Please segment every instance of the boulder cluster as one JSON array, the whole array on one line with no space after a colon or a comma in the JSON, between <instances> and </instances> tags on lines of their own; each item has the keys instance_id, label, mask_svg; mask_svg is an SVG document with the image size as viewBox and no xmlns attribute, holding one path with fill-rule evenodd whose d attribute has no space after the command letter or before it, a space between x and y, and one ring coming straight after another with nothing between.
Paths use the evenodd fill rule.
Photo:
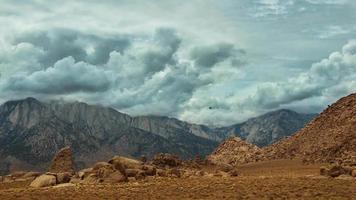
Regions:
<instances>
[{"instance_id":1,"label":"boulder cluster","mask_svg":"<svg viewBox=\"0 0 356 200\"><path fill-rule=\"evenodd\" d=\"M106 162L98 162L91 167L75 172L72 159L72 153L69 147L67 147L60 150L55 156L47 172L42 174L37 172L17 172L7 176L1 177L0 175L0 182L6 182L19 180L26 181L31 181L30 186L37 188L53 186L61 184L88 184L111 183L118 183L132 181L141 181L150 178L185 178L209 176L212 177L235 177L239 175L238 171L231 165L227 164L214 165L198 157L194 160L184 161L175 155L165 153L161 153L154 156L152 160L149 160L144 156L139 160L134 159L121 156L115 156Z\"/></svg>"}]
</instances>

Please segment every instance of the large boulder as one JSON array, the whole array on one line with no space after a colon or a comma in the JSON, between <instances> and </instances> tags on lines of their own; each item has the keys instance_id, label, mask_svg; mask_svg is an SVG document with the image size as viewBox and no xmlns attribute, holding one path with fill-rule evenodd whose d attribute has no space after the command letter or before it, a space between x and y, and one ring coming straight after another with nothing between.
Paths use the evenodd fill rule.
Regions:
<instances>
[{"instance_id":1,"label":"large boulder","mask_svg":"<svg viewBox=\"0 0 356 200\"><path fill-rule=\"evenodd\" d=\"M56 185L56 177L52 175L49 175L45 174L43 175L42 175L38 177L34 180L31 182L30 186L33 187L37 188L53 186Z\"/></svg>"},{"instance_id":2,"label":"large boulder","mask_svg":"<svg viewBox=\"0 0 356 200\"><path fill-rule=\"evenodd\" d=\"M62 148L55 156L51 163L48 171L54 173L61 173L66 172L73 173L74 171L72 153L70 147L64 147L66 148Z\"/></svg>"},{"instance_id":3,"label":"large boulder","mask_svg":"<svg viewBox=\"0 0 356 200\"><path fill-rule=\"evenodd\" d=\"M127 176L123 174L119 171L116 171L112 173L108 175L108 176L105 180L104 178L104 182L115 183L123 182L127 182L128 180Z\"/></svg>"},{"instance_id":4,"label":"large boulder","mask_svg":"<svg viewBox=\"0 0 356 200\"><path fill-rule=\"evenodd\" d=\"M78 173L78 178L84 182L85 183L100 183L105 182L112 183L125 182L128 180L125 172L121 172L121 171L115 169L114 165L111 164L106 162L98 162L91 168L86 169L82 170Z\"/></svg>"},{"instance_id":5,"label":"large boulder","mask_svg":"<svg viewBox=\"0 0 356 200\"><path fill-rule=\"evenodd\" d=\"M143 163L143 162L133 159L121 156L114 156L110 161L109 159L108 163L112 164L115 168L116 169L120 171L123 169L140 169L142 167Z\"/></svg>"}]
</instances>

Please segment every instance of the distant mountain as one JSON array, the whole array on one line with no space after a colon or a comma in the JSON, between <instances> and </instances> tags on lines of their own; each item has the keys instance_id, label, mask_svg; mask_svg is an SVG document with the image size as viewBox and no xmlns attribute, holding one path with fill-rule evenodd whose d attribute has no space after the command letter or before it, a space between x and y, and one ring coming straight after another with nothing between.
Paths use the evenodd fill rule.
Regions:
<instances>
[{"instance_id":1,"label":"distant mountain","mask_svg":"<svg viewBox=\"0 0 356 200\"><path fill-rule=\"evenodd\" d=\"M0 106L0 173L5 173L10 170L31 169L42 169L47 166L53 155L60 149L65 146L71 146L73 150L75 162L78 167L87 166L99 160L104 160L109 158L116 154L120 154L128 156L137 157L143 155L152 156L157 153L162 152L168 152L177 154L184 158L191 158L197 155L205 155L209 153L217 146L217 142L203 138L197 136L188 132L179 132L165 135L140 129L141 123L138 118L133 118L128 115L119 112L113 109L100 106L91 106L84 103L65 103L56 101L44 103L32 98L15 101L10 101Z\"/></svg>"},{"instance_id":2,"label":"distant mountain","mask_svg":"<svg viewBox=\"0 0 356 200\"><path fill-rule=\"evenodd\" d=\"M294 158L301 158L306 162L333 162L356 165L356 93L342 98L330 106L325 110L306 126L291 137L284 139L274 144L263 149L263 155L269 159Z\"/></svg>"},{"instance_id":3,"label":"distant mountain","mask_svg":"<svg viewBox=\"0 0 356 200\"><path fill-rule=\"evenodd\" d=\"M283 138L291 135L296 132L302 128L316 116L316 114L302 114L294 111L283 109L267 113L258 117L250 119L243 123L230 126L231 127L224 127L219 129L220 132L224 132L227 136L237 136L246 141L259 147L263 147L271 144L276 142Z\"/></svg>"},{"instance_id":4,"label":"distant mountain","mask_svg":"<svg viewBox=\"0 0 356 200\"><path fill-rule=\"evenodd\" d=\"M160 152L167 152L177 154L183 158L191 158L197 155L205 156L211 153L217 146L219 142L230 136L237 136L258 146L268 145L286 136L290 135L305 125L314 115L300 114L293 111L283 110L272 112L236 125L219 128L212 128L204 125L192 124L173 118L158 116L145 116L133 117L119 112L114 109L100 106L94 106L79 102L70 103L57 101L41 102L33 98L7 102L0 106L0 172L18 169L43 169L58 150L65 146L72 146L76 165L80 168L89 165L99 160L104 160L116 154L134 157L138 157L142 155L151 156Z\"/></svg>"},{"instance_id":5,"label":"distant mountain","mask_svg":"<svg viewBox=\"0 0 356 200\"><path fill-rule=\"evenodd\" d=\"M194 135L215 141L220 142L229 137L237 136L250 143L262 147L271 144L283 138L291 135L302 128L317 115L315 114L302 114L291 110L283 109L264 114L258 117L249 119L245 122L226 127L212 128L204 125L192 124L173 118L154 116L147 116L135 117L131 125L144 130L158 134L163 137L168 138L173 135L185 133L190 133Z\"/></svg>"}]
</instances>

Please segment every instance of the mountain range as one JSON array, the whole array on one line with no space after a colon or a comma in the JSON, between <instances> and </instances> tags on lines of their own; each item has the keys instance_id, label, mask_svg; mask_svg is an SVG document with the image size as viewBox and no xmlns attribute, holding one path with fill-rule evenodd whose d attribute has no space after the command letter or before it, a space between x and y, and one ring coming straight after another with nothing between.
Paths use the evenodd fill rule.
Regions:
<instances>
[{"instance_id":1,"label":"mountain range","mask_svg":"<svg viewBox=\"0 0 356 200\"><path fill-rule=\"evenodd\" d=\"M301 114L288 110L281 110L269 113L240 124L218 128L213 128L203 125L192 124L173 118L158 116L146 116L132 117L114 109L97 105L90 105L80 102L65 102L59 101L41 102L34 98L28 98L20 100L9 101L0 106L0 174L10 171L26 169L43 170L58 150L65 146L69 146L73 149L75 162L78 169L90 165L99 160L105 160L117 154L133 157L139 157L143 155L150 157L161 152L175 153L183 158L192 158L197 155L204 156L210 154L217 146L219 142L230 136L238 136L259 146L270 144L282 138L291 134L305 125L314 115Z\"/></svg>"}]
</instances>

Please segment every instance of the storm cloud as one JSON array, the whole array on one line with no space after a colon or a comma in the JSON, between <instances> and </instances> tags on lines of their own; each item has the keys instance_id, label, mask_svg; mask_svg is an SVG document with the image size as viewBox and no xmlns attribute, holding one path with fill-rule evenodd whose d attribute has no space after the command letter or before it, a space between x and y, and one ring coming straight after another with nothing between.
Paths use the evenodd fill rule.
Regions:
<instances>
[{"instance_id":1,"label":"storm cloud","mask_svg":"<svg viewBox=\"0 0 356 200\"><path fill-rule=\"evenodd\" d=\"M178 0L166 1L155 1L127 0L98 2L94 1L14 1L4 0L0 6L0 26L4 27L0 32L0 102L32 96L41 100L60 99L71 101L81 101L113 107L118 110L133 115L165 115L196 123L201 123L216 126L233 124L272 110L287 108L302 112L319 112L329 104L343 96L356 91L356 44L355 40L356 29L355 2L348 0L329 1L309 0L277 0L205 1L195 0L183 2Z\"/></svg>"}]
</instances>

